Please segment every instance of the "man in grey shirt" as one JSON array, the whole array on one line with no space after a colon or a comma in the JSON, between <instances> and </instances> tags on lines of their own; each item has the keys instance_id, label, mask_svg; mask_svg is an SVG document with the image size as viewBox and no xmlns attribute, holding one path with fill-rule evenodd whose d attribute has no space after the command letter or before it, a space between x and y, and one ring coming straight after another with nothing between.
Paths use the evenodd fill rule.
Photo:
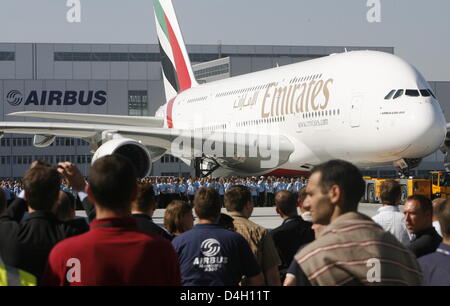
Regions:
<instances>
[{"instance_id":1,"label":"man in grey shirt","mask_svg":"<svg viewBox=\"0 0 450 306\"><path fill-rule=\"evenodd\" d=\"M382 226L384 230L389 232L395 236L404 246L410 243L410 237L405 223L404 216L400 211L398 206L401 196L401 187L397 181L390 179L382 183L380 187L380 199L383 206L377 210L377 214L372 219L381 226Z\"/></svg>"}]
</instances>

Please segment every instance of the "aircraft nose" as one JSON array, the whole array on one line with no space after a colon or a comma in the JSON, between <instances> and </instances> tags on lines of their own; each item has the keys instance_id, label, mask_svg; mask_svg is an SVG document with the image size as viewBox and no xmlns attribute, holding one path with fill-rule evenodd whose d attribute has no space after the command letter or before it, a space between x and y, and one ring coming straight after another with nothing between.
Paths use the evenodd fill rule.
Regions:
<instances>
[{"instance_id":1,"label":"aircraft nose","mask_svg":"<svg viewBox=\"0 0 450 306\"><path fill-rule=\"evenodd\" d=\"M404 158L411 158L424 157L436 151L443 144L446 134L446 121L443 112L437 103L421 103L413 107L406 123L405 129L408 129L411 133L412 137L411 146L406 152Z\"/></svg>"}]
</instances>

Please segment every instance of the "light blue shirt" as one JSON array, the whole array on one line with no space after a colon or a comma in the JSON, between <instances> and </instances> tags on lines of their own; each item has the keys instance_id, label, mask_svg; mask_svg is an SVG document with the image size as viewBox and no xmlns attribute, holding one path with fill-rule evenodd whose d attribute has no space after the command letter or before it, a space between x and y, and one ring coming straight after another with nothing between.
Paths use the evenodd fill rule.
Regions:
<instances>
[{"instance_id":1,"label":"light blue shirt","mask_svg":"<svg viewBox=\"0 0 450 306\"><path fill-rule=\"evenodd\" d=\"M187 189L187 185L185 182L184 184L180 184L179 187L179 192L181 193L185 193Z\"/></svg>"},{"instance_id":2,"label":"light blue shirt","mask_svg":"<svg viewBox=\"0 0 450 306\"><path fill-rule=\"evenodd\" d=\"M218 183L218 189L219 195L224 195L225 193L225 188L224 184L220 183Z\"/></svg>"},{"instance_id":3,"label":"light blue shirt","mask_svg":"<svg viewBox=\"0 0 450 306\"><path fill-rule=\"evenodd\" d=\"M299 192L303 187L303 183L299 181L297 181L294 183L295 187L295 192Z\"/></svg>"},{"instance_id":4,"label":"light blue shirt","mask_svg":"<svg viewBox=\"0 0 450 306\"><path fill-rule=\"evenodd\" d=\"M153 188L155 196L156 196L160 195L160 191L158 185L160 184L153 184Z\"/></svg>"},{"instance_id":5,"label":"light blue shirt","mask_svg":"<svg viewBox=\"0 0 450 306\"><path fill-rule=\"evenodd\" d=\"M267 193L274 193L274 189L275 189L272 183L270 186L269 183L266 183L265 186Z\"/></svg>"},{"instance_id":6,"label":"light blue shirt","mask_svg":"<svg viewBox=\"0 0 450 306\"><path fill-rule=\"evenodd\" d=\"M160 191L160 193L167 193L167 189L166 184L162 183L160 183L159 185L158 183L158 188Z\"/></svg>"},{"instance_id":7,"label":"light blue shirt","mask_svg":"<svg viewBox=\"0 0 450 306\"><path fill-rule=\"evenodd\" d=\"M265 192L265 188L266 184L265 185L264 181L261 181L257 184L258 188L258 192L261 193Z\"/></svg>"},{"instance_id":8,"label":"light blue shirt","mask_svg":"<svg viewBox=\"0 0 450 306\"><path fill-rule=\"evenodd\" d=\"M170 194L175 193L175 185L171 183L167 183L166 186L166 192Z\"/></svg>"},{"instance_id":9,"label":"light blue shirt","mask_svg":"<svg viewBox=\"0 0 450 306\"><path fill-rule=\"evenodd\" d=\"M196 184L189 183L191 184L188 184L187 190L189 195L195 195L195 193L197 189L195 185Z\"/></svg>"},{"instance_id":10,"label":"light blue shirt","mask_svg":"<svg viewBox=\"0 0 450 306\"><path fill-rule=\"evenodd\" d=\"M247 186L250 190L251 194L251 196L257 196L257 188L256 184L249 182L248 181Z\"/></svg>"}]
</instances>

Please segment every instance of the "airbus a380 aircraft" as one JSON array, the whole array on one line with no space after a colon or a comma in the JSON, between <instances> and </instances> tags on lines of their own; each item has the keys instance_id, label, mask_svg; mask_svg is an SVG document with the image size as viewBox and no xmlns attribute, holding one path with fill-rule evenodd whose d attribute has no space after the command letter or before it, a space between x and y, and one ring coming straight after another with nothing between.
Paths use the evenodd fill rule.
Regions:
<instances>
[{"instance_id":1,"label":"airbus a380 aircraft","mask_svg":"<svg viewBox=\"0 0 450 306\"><path fill-rule=\"evenodd\" d=\"M171 0L154 0L155 17L162 58L163 74L167 101L156 117L137 117L85 114L37 112L19 112L11 115L39 118L67 120L92 123L1 122L0 129L3 133L23 133L34 134L34 144L39 147L50 145L56 136L75 137L88 141L95 152L93 160L107 154L118 153L128 156L136 164L141 176L148 175L152 162L167 153L186 158L199 153L197 144L212 138L216 142L210 148L234 148L232 155L222 151L207 152L200 146L203 157L219 165L214 175L239 174L247 175L272 174L285 175L308 171L313 165L332 159L345 159L359 166L371 166L395 164L403 168L415 167L422 158L436 151L444 142L447 130L442 110L424 77L412 66L397 56L381 52L367 51L347 52L200 85L196 82ZM262 152L265 147L261 137L270 136L272 154L277 155L272 164L263 166L261 161L270 159L267 154L249 155L252 150ZM192 141L188 146L190 155L182 155L174 144L184 135Z\"/></svg>"}]
</instances>

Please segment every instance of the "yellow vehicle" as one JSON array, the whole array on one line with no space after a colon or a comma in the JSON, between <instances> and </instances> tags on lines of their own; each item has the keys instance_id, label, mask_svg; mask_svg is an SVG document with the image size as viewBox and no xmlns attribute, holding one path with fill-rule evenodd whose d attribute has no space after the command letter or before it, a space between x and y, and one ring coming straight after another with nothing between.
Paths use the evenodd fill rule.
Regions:
<instances>
[{"instance_id":1,"label":"yellow vehicle","mask_svg":"<svg viewBox=\"0 0 450 306\"><path fill-rule=\"evenodd\" d=\"M401 204L408 196L415 195L423 195L431 199L442 197L442 198L446 198L450 197L450 172L440 171L433 171L429 179L410 178L404 179L395 179L400 183L402 192L401 199ZM380 179L376 178L364 177L366 185L365 194L362 200L369 203L380 203L379 194L380 196L380 186L387 179Z\"/></svg>"},{"instance_id":2,"label":"yellow vehicle","mask_svg":"<svg viewBox=\"0 0 450 306\"><path fill-rule=\"evenodd\" d=\"M431 174L432 188L432 192L433 198L449 198L450 196L450 172L440 171L432 171Z\"/></svg>"}]
</instances>

